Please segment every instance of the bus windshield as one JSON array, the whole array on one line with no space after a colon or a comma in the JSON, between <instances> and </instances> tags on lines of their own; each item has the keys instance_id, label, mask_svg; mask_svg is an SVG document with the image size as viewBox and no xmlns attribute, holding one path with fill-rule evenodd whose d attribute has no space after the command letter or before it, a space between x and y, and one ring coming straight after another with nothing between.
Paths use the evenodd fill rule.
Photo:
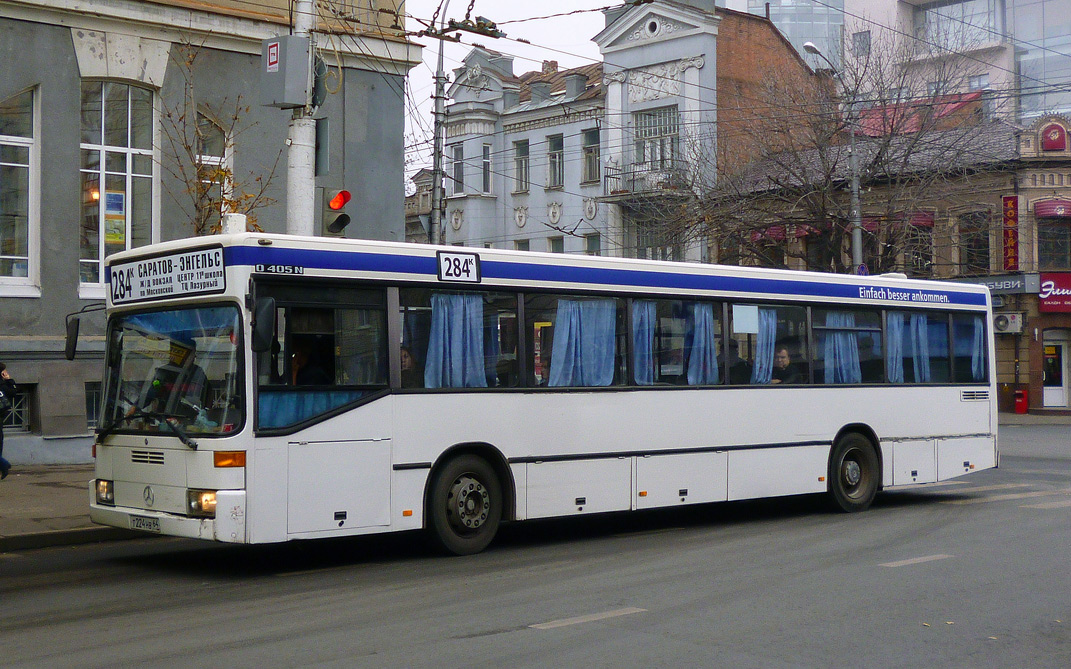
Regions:
<instances>
[{"instance_id":1,"label":"bus windshield","mask_svg":"<svg viewBox=\"0 0 1071 669\"><path fill-rule=\"evenodd\" d=\"M143 432L172 434L225 435L240 429L245 414L240 394L243 384L240 372L240 318L237 306L213 306L123 314L114 317L109 326L106 356L107 362L101 426L105 432Z\"/></svg>"}]
</instances>

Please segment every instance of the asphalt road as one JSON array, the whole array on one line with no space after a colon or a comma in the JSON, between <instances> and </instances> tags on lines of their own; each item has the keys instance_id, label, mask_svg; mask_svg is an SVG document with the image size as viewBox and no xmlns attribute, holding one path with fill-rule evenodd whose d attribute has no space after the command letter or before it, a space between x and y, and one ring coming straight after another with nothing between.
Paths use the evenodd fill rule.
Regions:
<instances>
[{"instance_id":1,"label":"asphalt road","mask_svg":"<svg viewBox=\"0 0 1071 669\"><path fill-rule=\"evenodd\" d=\"M883 494L867 514L830 514L819 497L715 505L677 511L529 523L508 527L486 553L452 559L431 554L418 534L257 547L234 547L171 539L147 539L0 555L0 666L115 666L144 665L412 667L492 666L617 667L827 667L1071 667L1071 431L1066 426L1002 427L1002 467L945 484Z\"/></svg>"}]
</instances>

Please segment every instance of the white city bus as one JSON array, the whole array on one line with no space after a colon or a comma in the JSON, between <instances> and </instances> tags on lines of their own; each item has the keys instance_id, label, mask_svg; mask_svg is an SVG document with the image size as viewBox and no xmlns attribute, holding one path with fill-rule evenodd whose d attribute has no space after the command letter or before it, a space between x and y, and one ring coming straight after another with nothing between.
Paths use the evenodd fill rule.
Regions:
<instances>
[{"instance_id":1,"label":"white city bus","mask_svg":"<svg viewBox=\"0 0 1071 669\"><path fill-rule=\"evenodd\" d=\"M849 276L682 263L242 233L161 244L110 256L103 402L95 446L96 477L91 486L91 517L97 523L170 535L251 544L426 528L447 551L460 554L481 551L507 521L823 492L842 510L864 511L880 489L943 480L998 465L991 302L985 286L909 280L901 276Z\"/></svg>"}]
</instances>

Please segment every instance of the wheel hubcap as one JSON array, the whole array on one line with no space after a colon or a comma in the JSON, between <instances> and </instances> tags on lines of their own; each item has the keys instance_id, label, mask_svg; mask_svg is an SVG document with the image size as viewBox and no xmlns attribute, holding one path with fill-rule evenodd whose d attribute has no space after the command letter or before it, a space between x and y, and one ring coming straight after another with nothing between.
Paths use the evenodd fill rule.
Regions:
<instances>
[{"instance_id":1,"label":"wheel hubcap","mask_svg":"<svg viewBox=\"0 0 1071 669\"><path fill-rule=\"evenodd\" d=\"M858 462L854 460L845 460L843 464L843 477L845 482L848 486L855 487L860 483L862 476L862 471Z\"/></svg>"},{"instance_id":2,"label":"wheel hubcap","mask_svg":"<svg viewBox=\"0 0 1071 669\"><path fill-rule=\"evenodd\" d=\"M490 495L485 486L478 480L469 475L462 475L456 479L450 491L448 502L448 511L451 523L457 527L475 530L481 527L487 520L490 508Z\"/></svg>"}]
</instances>

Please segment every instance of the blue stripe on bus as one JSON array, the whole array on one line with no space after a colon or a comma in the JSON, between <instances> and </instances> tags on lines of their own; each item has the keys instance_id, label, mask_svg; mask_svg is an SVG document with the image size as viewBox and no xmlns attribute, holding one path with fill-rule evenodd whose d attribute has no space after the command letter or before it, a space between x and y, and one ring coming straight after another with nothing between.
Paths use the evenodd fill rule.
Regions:
<instances>
[{"instance_id":1,"label":"blue stripe on bus","mask_svg":"<svg viewBox=\"0 0 1071 669\"><path fill-rule=\"evenodd\" d=\"M648 270L544 265L507 261L492 261L481 259L482 278L630 287L756 293L772 295L818 297L845 299L884 299L877 295L863 295L861 290L890 291L889 287L865 283L837 284L795 279L778 279L686 274ZM226 265L289 265L315 269L401 273L425 275L430 281L438 277L437 258L379 253L236 246L224 248ZM937 304L985 306L985 294L929 289L925 290L894 288L899 300L907 304ZM917 293L922 299L912 299Z\"/></svg>"}]
</instances>

